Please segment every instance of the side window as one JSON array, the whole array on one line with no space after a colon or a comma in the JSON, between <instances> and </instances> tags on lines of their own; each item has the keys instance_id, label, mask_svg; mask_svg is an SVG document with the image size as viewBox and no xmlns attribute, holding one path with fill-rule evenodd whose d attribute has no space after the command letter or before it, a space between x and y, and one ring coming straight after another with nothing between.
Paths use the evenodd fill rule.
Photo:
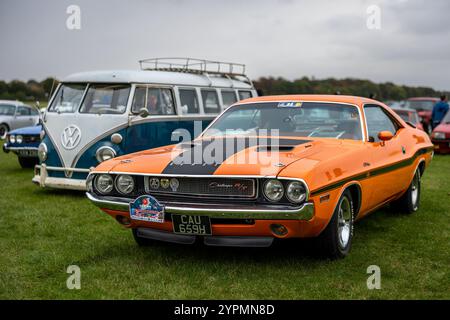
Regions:
<instances>
[{"instance_id":1,"label":"side window","mask_svg":"<svg viewBox=\"0 0 450 320\"><path fill-rule=\"evenodd\" d=\"M19 106L17 109L17 115L20 116L29 116L30 114L30 108L26 107Z\"/></svg>"},{"instance_id":2,"label":"side window","mask_svg":"<svg viewBox=\"0 0 450 320\"><path fill-rule=\"evenodd\" d=\"M39 113L36 109L32 108L30 108L31 115L35 116L39 115Z\"/></svg>"},{"instance_id":3,"label":"side window","mask_svg":"<svg viewBox=\"0 0 450 320\"><path fill-rule=\"evenodd\" d=\"M364 107L364 109L368 132L368 136L370 140L376 141L380 141L378 138L378 133L382 131L390 131L394 136L398 130L396 123L391 120L391 119L381 107L374 105L368 105Z\"/></svg>"},{"instance_id":4,"label":"side window","mask_svg":"<svg viewBox=\"0 0 450 320\"><path fill-rule=\"evenodd\" d=\"M226 91L222 90L221 93L223 103L223 107L226 108L235 103L236 101L237 103L236 95L234 91Z\"/></svg>"},{"instance_id":5,"label":"side window","mask_svg":"<svg viewBox=\"0 0 450 320\"><path fill-rule=\"evenodd\" d=\"M202 99L205 113L219 113L220 109L217 93L215 90L208 90L202 89L201 91L202 95Z\"/></svg>"},{"instance_id":6,"label":"side window","mask_svg":"<svg viewBox=\"0 0 450 320\"><path fill-rule=\"evenodd\" d=\"M239 100L242 100L247 99L252 97L252 95L251 91L247 91L239 90Z\"/></svg>"},{"instance_id":7,"label":"side window","mask_svg":"<svg viewBox=\"0 0 450 320\"><path fill-rule=\"evenodd\" d=\"M179 91L181 107L182 114L198 114L199 112L199 105L197 95L195 89L179 89Z\"/></svg>"},{"instance_id":8,"label":"side window","mask_svg":"<svg viewBox=\"0 0 450 320\"><path fill-rule=\"evenodd\" d=\"M134 95L132 107L132 113L139 113L140 109L145 108L147 109L150 115L174 115L175 111L173 95L172 90L168 88L141 87L137 87Z\"/></svg>"}]
</instances>

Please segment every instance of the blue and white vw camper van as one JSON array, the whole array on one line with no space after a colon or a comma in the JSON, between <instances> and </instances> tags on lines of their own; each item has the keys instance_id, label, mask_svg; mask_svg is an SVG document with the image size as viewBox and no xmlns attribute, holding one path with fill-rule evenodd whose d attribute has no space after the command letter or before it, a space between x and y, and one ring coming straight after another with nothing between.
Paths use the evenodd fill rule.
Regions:
<instances>
[{"instance_id":1,"label":"blue and white vw camper van","mask_svg":"<svg viewBox=\"0 0 450 320\"><path fill-rule=\"evenodd\" d=\"M98 71L73 74L59 84L49 103L42 122L43 128L38 153L40 164L35 167L35 174L32 181L42 187L85 190L85 180L90 170L103 161L125 154L179 142L172 135L176 130L183 129L188 130L193 138L201 132L201 127L194 131L194 123L200 124L204 127L224 109L237 101L257 95L252 83L245 74L245 65L186 58L155 58L140 61L141 71Z\"/></svg>"}]
</instances>

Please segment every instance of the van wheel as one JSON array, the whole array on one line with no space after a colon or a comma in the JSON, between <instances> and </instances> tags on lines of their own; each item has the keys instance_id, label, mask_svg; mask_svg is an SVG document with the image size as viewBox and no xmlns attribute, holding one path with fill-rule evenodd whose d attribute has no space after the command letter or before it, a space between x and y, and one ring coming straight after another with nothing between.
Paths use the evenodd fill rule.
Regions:
<instances>
[{"instance_id":1,"label":"van wheel","mask_svg":"<svg viewBox=\"0 0 450 320\"><path fill-rule=\"evenodd\" d=\"M397 200L392 203L392 207L397 211L407 214L411 214L418 211L420 203L421 185L421 176L419 168L418 168L415 173L412 181L406 192Z\"/></svg>"},{"instance_id":2,"label":"van wheel","mask_svg":"<svg viewBox=\"0 0 450 320\"><path fill-rule=\"evenodd\" d=\"M149 246L153 244L154 242L154 240L149 239L138 236L137 231L137 229L133 228L132 231L133 237L135 241L138 245L139 246Z\"/></svg>"},{"instance_id":3,"label":"van wheel","mask_svg":"<svg viewBox=\"0 0 450 320\"><path fill-rule=\"evenodd\" d=\"M22 168L34 168L35 165L38 164L38 159L34 158L18 157L18 159L19 163Z\"/></svg>"},{"instance_id":4,"label":"van wheel","mask_svg":"<svg viewBox=\"0 0 450 320\"><path fill-rule=\"evenodd\" d=\"M7 135L8 131L9 133L9 129L8 125L7 125L3 123L4 124L0 124L0 139L5 139Z\"/></svg>"},{"instance_id":5,"label":"van wheel","mask_svg":"<svg viewBox=\"0 0 450 320\"><path fill-rule=\"evenodd\" d=\"M331 219L329 223L325 229L316 240L319 253L332 259L338 259L347 256L351 247L353 235L354 211L354 206L351 194L349 190L345 190L341 196Z\"/></svg>"}]
</instances>

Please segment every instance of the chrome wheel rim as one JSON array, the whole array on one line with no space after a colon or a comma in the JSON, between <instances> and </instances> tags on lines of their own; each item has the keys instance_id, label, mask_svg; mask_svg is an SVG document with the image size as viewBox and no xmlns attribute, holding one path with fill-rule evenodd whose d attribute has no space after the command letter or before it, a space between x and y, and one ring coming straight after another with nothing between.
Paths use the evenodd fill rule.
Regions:
<instances>
[{"instance_id":1,"label":"chrome wheel rim","mask_svg":"<svg viewBox=\"0 0 450 320\"><path fill-rule=\"evenodd\" d=\"M351 233L352 213L350 201L347 197L343 197L340 203L338 211L338 233L340 246L343 248L347 247L350 239Z\"/></svg>"},{"instance_id":2,"label":"chrome wheel rim","mask_svg":"<svg viewBox=\"0 0 450 320\"><path fill-rule=\"evenodd\" d=\"M411 187L411 198L414 209L415 208L417 207L417 204L419 196L419 192L420 176L418 171L416 171L416 172L413 179Z\"/></svg>"}]
</instances>

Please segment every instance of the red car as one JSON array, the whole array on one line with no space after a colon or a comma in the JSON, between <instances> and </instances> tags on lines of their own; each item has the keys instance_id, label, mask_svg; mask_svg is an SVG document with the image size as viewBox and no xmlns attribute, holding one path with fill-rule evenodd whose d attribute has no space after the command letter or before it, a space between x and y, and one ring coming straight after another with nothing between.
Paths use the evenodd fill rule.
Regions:
<instances>
[{"instance_id":1,"label":"red car","mask_svg":"<svg viewBox=\"0 0 450 320\"><path fill-rule=\"evenodd\" d=\"M434 106L439 100L439 98L431 97L413 97L415 98L410 98L406 100L405 108L413 109L417 111L422 120L423 128L426 132L430 134L432 130L431 124L431 120L432 112Z\"/></svg>"},{"instance_id":2,"label":"red car","mask_svg":"<svg viewBox=\"0 0 450 320\"><path fill-rule=\"evenodd\" d=\"M434 145L435 153L450 154L450 112L447 112L446 116L444 117L442 121L433 131L431 135L431 139Z\"/></svg>"},{"instance_id":3,"label":"red car","mask_svg":"<svg viewBox=\"0 0 450 320\"><path fill-rule=\"evenodd\" d=\"M423 126L421 122L418 114L416 110L412 109L402 108L393 108L392 110L400 116L404 121L409 123L413 125L417 128L421 130L424 130Z\"/></svg>"}]
</instances>

